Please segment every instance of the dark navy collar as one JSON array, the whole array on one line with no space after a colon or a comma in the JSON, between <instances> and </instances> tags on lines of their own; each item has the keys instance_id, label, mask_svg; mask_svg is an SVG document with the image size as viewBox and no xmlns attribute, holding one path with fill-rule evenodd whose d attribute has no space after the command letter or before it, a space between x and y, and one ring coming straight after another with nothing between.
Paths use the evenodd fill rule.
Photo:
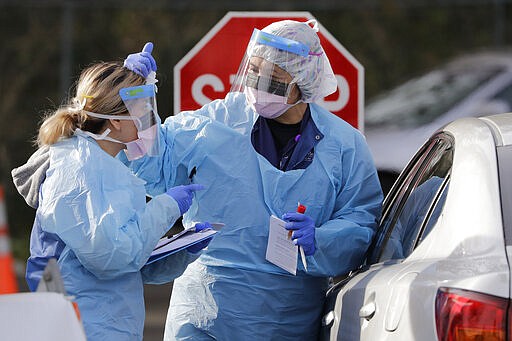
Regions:
<instances>
[{"instance_id":1,"label":"dark navy collar","mask_svg":"<svg viewBox=\"0 0 512 341\"><path fill-rule=\"evenodd\" d=\"M273 138L268 122L262 116L258 117L252 129L251 138L252 143L256 151L267 159L275 167L285 171L295 169L306 168L312 161L315 146L324 136L319 130L311 117L310 106L308 104L302 120L299 132L300 138L291 138L287 145L282 151L278 151Z\"/></svg>"}]
</instances>

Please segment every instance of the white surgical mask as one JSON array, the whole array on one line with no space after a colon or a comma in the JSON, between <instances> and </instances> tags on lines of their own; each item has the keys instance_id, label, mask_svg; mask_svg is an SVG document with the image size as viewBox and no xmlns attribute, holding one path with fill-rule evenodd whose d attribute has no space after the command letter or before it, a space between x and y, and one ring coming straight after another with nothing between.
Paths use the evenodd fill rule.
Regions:
<instances>
[{"instance_id":1,"label":"white surgical mask","mask_svg":"<svg viewBox=\"0 0 512 341\"><path fill-rule=\"evenodd\" d=\"M154 144L157 137L158 132L157 125L153 125L146 129L141 131L137 131L138 139L134 140L125 144L127 148L125 151L127 156L128 160L135 160L149 153L147 152L152 149Z\"/></svg>"},{"instance_id":2,"label":"white surgical mask","mask_svg":"<svg viewBox=\"0 0 512 341\"><path fill-rule=\"evenodd\" d=\"M140 138L136 139L136 140L125 143L126 149L124 150L128 160L131 161L136 160L142 157L147 154L147 149L145 146L144 141Z\"/></svg>"},{"instance_id":3,"label":"white surgical mask","mask_svg":"<svg viewBox=\"0 0 512 341\"><path fill-rule=\"evenodd\" d=\"M98 140L106 140L123 144L126 146L125 152L128 160L131 161L141 158L151 149L157 137L158 132L157 125L153 125L146 129L141 131L137 131L138 138L132 141L124 142L117 140L108 136L111 130L107 128L102 134L96 134L89 132L78 130L86 135ZM88 115L94 117L106 119L119 119L136 121L138 119L131 116L111 115L107 115L84 111Z\"/></svg>"},{"instance_id":4,"label":"white surgical mask","mask_svg":"<svg viewBox=\"0 0 512 341\"><path fill-rule=\"evenodd\" d=\"M261 116L270 119L276 118L280 116L295 104L287 104L287 97L273 94L260 90L255 89L251 87L245 87L245 93L248 101L253 107L256 112Z\"/></svg>"}]
</instances>

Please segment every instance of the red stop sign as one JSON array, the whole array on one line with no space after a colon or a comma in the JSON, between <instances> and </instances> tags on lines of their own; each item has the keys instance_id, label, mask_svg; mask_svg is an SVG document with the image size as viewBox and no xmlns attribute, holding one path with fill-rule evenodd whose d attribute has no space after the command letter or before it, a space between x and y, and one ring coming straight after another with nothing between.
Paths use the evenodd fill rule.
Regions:
<instances>
[{"instance_id":1,"label":"red stop sign","mask_svg":"<svg viewBox=\"0 0 512 341\"><path fill-rule=\"evenodd\" d=\"M236 74L254 28L261 29L273 22L288 19L304 22L315 18L308 12L228 12L174 68L174 108L176 113L185 110L195 110L214 99L224 98L231 87L231 80ZM324 98L319 104L359 129L363 130L364 80L364 69L354 57L324 28L319 24L319 36L323 47L329 59L338 83L338 89L335 93Z\"/></svg>"}]
</instances>

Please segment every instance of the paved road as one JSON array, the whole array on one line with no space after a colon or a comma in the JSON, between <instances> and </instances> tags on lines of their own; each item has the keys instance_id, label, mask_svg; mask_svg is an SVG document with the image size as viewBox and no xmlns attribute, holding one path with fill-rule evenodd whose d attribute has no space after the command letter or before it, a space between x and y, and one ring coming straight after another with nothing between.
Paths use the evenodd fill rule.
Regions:
<instances>
[{"instance_id":1,"label":"paved road","mask_svg":"<svg viewBox=\"0 0 512 341\"><path fill-rule=\"evenodd\" d=\"M162 341L167 311L169 303L169 300L172 288L172 283L162 285L144 285L145 296L146 316L144 331L144 341Z\"/></svg>"}]
</instances>

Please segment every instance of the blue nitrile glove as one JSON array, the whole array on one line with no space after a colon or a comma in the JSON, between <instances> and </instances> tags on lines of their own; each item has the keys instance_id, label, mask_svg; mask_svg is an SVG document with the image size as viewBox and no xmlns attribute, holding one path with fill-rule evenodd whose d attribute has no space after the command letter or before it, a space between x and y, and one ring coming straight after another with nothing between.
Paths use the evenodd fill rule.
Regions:
<instances>
[{"instance_id":1,"label":"blue nitrile glove","mask_svg":"<svg viewBox=\"0 0 512 341\"><path fill-rule=\"evenodd\" d=\"M177 203L181 214L183 215L190 207L192 203L193 195L195 191L204 189L205 187L199 184L191 184L189 185L183 185L170 188L166 193L174 199Z\"/></svg>"},{"instance_id":2,"label":"blue nitrile glove","mask_svg":"<svg viewBox=\"0 0 512 341\"><path fill-rule=\"evenodd\" d=\"M290 212L283 214L282 219L287 222L285 225L285 229L293 231L292 238L295 245L299 245L303 247L305 256L309 256L314 254L316 250L315 243L315 227L314 222L312 218L305 214L294 212Z\"/></svg>"},{"instance_id":3,"label":"blue nitrile glove","mask_svg":"<svg viewBox=\"0 0 512 341\"><path fill-rule=\"evenodd\" d=\"M212 235L211 237L206 239L191 246L187 248L187 251L194 254L199 252L203 249L209 244L213 237ZM199 232L206 229L211 229L213 228L209 222L205 222L203 223L197 223L195 226L195 232Z\"/></svg>"},{"instance_id":4,"label":"blue nitrile glove","mask_svg":"<svg viewBox=\"0 0 512 341\"><path fill-rule=\"evenodd\" d=\"M124 66L130 70L146 78L152 70L156 72L157 68L156 62L151 54L153 49L153 43L149 42L145 44L145 45L142 51L138 53L130 54L124 61Z\"/></svg>"}]
</instances>

